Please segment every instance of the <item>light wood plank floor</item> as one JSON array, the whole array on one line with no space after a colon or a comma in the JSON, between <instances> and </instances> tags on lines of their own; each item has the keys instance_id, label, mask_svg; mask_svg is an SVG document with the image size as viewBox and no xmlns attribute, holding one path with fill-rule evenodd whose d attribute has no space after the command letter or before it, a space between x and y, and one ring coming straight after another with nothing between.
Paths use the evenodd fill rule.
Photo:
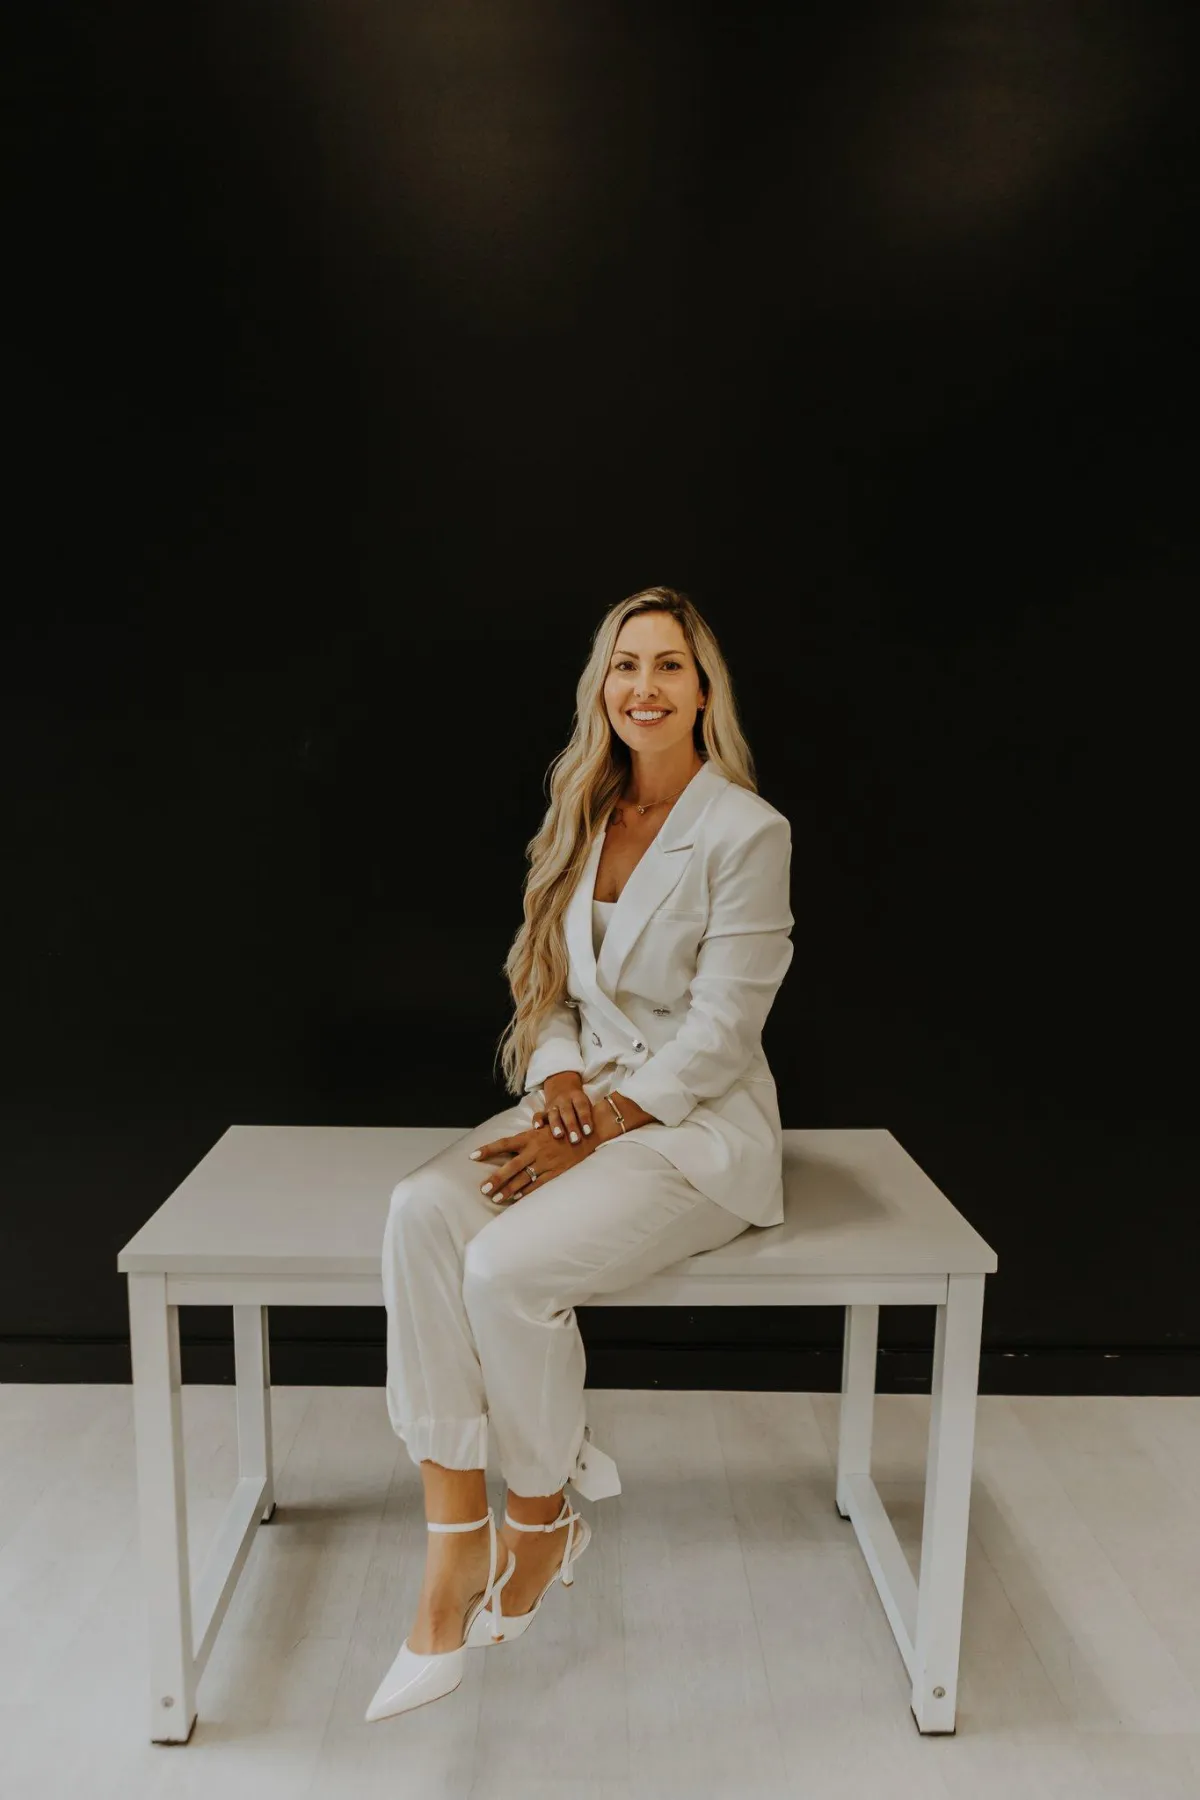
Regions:
<instances>
[{"instance_id":1,"label":"light wood plank floor","mask_svg":"<svg viewBox=\"0 0 1200 1800\"><path fill-rule=\"evenodd\" d=\"M0 1796L13 1800L318 1800L345 1794L360 1800L844 1800L1198 1800L1200 1787L1200 1398L981 1398L979 1409L957 1735L922 1739L909 1715L907 1677L851 1530L832 1504L837 1396L589 1390L589 1420L622 1469L623 1496L583 1506L596 1530L572 1591L555 1588L526 1640L471 1656L458 1692L400 1719L365 1726L363 1710L412 1619L425 1545L419 1474L390 1430L382 1389L275 1389L278 1517L259 1533L200 1690L200 1720L186 1748L149 1745L130 1388L122 1386L0 1386ZM231 1388L186 1386L183 1395L194 1562L199 1564L235 1476L236 1434ZM915 1571L919 1549L928 1397L878 1397L876 1480ZM494 1467L488 1481L497 1505L504 1487Z\"/></svg>"}]
</instances>

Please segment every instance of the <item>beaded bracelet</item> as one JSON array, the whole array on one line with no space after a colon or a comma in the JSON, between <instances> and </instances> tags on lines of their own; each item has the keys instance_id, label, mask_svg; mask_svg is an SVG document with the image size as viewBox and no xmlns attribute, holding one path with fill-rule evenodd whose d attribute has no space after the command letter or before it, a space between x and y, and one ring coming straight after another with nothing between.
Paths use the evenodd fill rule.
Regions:
<instances>
[{"instance_id":1,"label":"beaded bracelet","mask_svg":"<svg viewBox=\"0 0 1200 1800\"><path fill-rule=\"evenodd\" d=\"M611 1108L616 1118L622 1133L626 1132L626 1127L622 1116L616 1104L610 1095L603 1096Z\"/></svg>"}]
</instances>

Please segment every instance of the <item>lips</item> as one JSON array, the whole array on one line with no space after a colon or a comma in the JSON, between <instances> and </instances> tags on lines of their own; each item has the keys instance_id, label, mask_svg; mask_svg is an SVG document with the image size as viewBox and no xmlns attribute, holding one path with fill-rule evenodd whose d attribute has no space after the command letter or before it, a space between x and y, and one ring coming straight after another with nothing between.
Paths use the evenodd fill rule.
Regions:
<instances>
[{"instance_id":1,"label":"lips","mask_svg":"<svg viewBox=\"0 0 1200 1800\"><path fill-rule=\"evenodd\" d=\"M640 709L628 709L627 716L636 724L643 726L657 724L667 717L672 709Z\"/></svg>"}]
</instances>

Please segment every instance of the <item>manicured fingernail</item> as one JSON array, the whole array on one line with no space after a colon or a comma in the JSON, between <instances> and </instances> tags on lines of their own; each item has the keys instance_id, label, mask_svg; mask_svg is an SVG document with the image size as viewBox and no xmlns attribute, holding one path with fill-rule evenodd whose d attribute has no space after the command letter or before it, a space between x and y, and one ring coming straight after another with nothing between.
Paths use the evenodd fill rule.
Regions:
<instances>
[{"instance_id":1,"label":"manicured fingernail","mask_svg":"<svg viewBox=\"0 0 1200 1800\"><path fill-rule=\"evenodd\" d=\"M481 1156L481 1150L476 1150L469 1153L469 1155L471 1160L479 1160Z\"/></svg>"},{"instance_id":2,"label":"manicured fingernail","mask_svg":"<svg viewBox=\"0 0 1200 1800\"><path fill-rule=\"evenodd\" d=\"M561 1127L553 1129L553 1134L556 1138L562 1136L562 1128Z\"/></svg>"},{"instance_id":3,"label":"manicured fingernail","mask_svg":"<svg viewBox=\"0 0 1200 1800\"><path fill-rule=\"evenodd\" d=\"M591 1125L585 1123L582 1128L584 1135L590 1135L592 1130Z\"/></svg>"},{"instance_id":4,"label":"manicured fingernail","mask_svg":"<svg viewBox=\"0 0 1200 1800\"><path fill-rule=\"evenodd\" d=\"M487 1183L482 1186L481 1190L482 1194L487 1195L491 1193L492 1189L492 1183Z\"/></svg>"},{"instance_id":5,"label":"manicured fingernail","mask_svg":"<svg viewBox=\"0 0 1200 1800\"><path fill-rule=\"evenodd\" d=\"M570 1143L576 1143L579 1141L579 1134L575 1132L570 1132Z\"/></svg>"}]
</instances>

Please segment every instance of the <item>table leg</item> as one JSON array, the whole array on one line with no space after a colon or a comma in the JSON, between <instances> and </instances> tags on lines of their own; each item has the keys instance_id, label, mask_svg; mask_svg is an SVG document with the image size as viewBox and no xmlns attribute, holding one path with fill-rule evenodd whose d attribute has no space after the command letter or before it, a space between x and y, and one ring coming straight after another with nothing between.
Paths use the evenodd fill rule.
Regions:
<instances>
[{"instance_id":1,"label":"table leg","mask_svg":"<svg viewBox=\"0 0 1200 1800\"><path fill-rule=\"evenodd\" d=\"M912 1710L921 1733L953 1733L955 1722L985 1276L950 1275L946 1303L936 1308L931 1408L913 1664Z\"/></svg>"},{"instance_id":2,"label":"table leg","mask_svg":"<svg viewBox=\"0 0 1200 1800\"><path fill-rule=\"evenodd\" d=\"M137 1482L142 1571L148 1613L152 1743L185 1743L196 1721L196 1674L194 1665L184 1457L181 1409L181 1377L178 1306L167 1304L165 1275L131 1273L128 1278Z\"/></svg>"},{"instance_id":3,"label":"table leg","mask_svg":"<svg viewBox=\"0 0 1200 1800\"><path fill-rule=\"evenodd\" d=\"M232 1309L233 1315L239 1464L239 1478L256 1477L266 1481L266 1489L261 1521L269 1521L274 1513L271 1402L269 1354L268 1307L264 1305L236 1305Z\"/></svg>"},{"instance_id":4,"label":"table leg","mask_svg":"<svg viewBox=\"0 0 1200 1800\"><path fill-rule=\"evenodd\" d=\"M852 1475L870 1475L876 1378L879 1308L878 1304L856 1304L845 1307L845 1317L836 1486L836 1507L843 1519L849 1516L849 1501L844 1483Z\"/></svg>"}]
</instances>

